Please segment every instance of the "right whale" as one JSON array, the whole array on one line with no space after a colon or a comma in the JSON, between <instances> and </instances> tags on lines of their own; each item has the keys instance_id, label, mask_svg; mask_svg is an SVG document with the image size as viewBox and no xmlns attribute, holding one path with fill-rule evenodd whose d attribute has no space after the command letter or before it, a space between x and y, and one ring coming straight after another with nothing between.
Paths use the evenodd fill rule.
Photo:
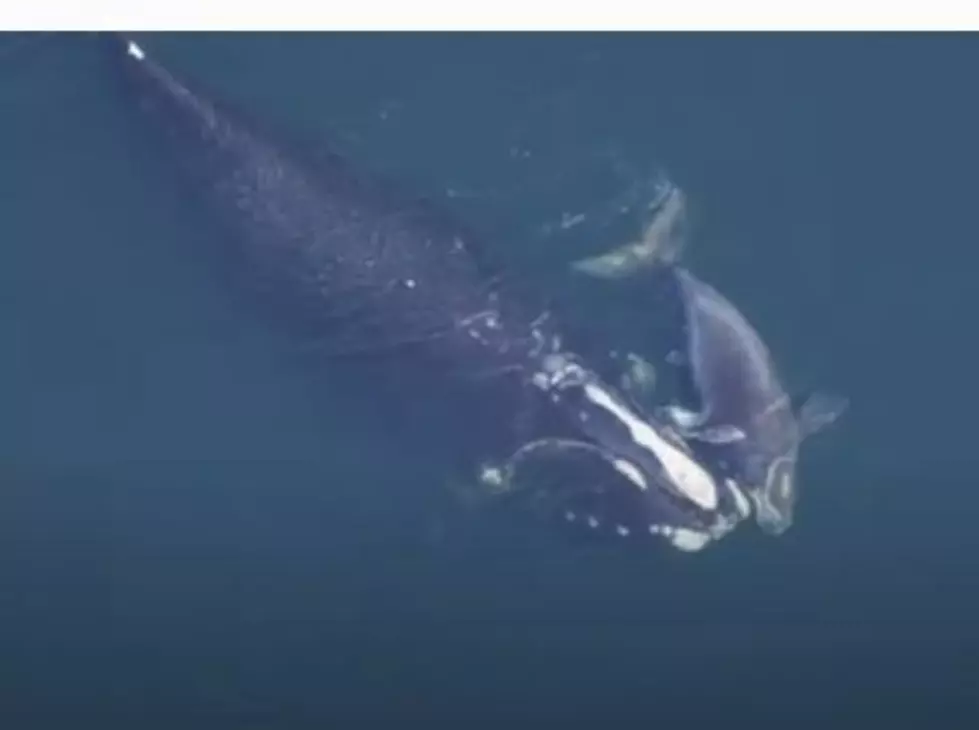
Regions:
<instances>
[{"instance_id":1,"label":"right whale","mask_svg":"<svg viewBox=\"0 0 979 730\"><path fill-rule=\"evenodd\" d=\"M754 503L756 521L766 533L780 535L792 525L798 493L796 469L801 441L836 420L848 408L848 399L840 395L821 392L812 393L799 408L794 405L781 380L769 350L745 316L721 292L676 263L667 267L675 281L682 305L685 340L685 366L699 403L699 411L673 405L661 410L675 427L743 490Z\"/></svg>"},{"instance_id":2,"label":"right whale","mask_svg":"<svg viewBox=\"0 0 979 730\"><path fill-rule=\"evenodd\" d=\"M744 514L730 507L725 489L673 429L633 404L603 376L595 349L554 316L544 298L497 263L477 233L434 202L426 201L337 154L307 155L230 102L171 72L125 36L102 36L126 106L140 113L141 142L177 173L174 180L216 225L207 253L275 315L270 323L317 345L327 360L354 358L358 382L370 382L361 408L386 413L389 402L411 418L404 431L435 443L451 474L472 475L497 503L526 503L564 528L617 540L666 542L681 550L698 550L730 531ZM561 477L545 483L523 477L543 471Z\"/></svg>"}]
</instances>

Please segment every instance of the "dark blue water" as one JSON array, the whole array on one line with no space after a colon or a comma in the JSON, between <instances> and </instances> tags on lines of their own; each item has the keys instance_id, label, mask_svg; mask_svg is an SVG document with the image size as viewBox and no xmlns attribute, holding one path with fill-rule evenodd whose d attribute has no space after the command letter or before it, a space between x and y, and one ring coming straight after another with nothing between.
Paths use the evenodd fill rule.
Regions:
<instances>
[{"instance_id":1,"label":"dark blue water","mask_svg":"<svg viewBox=\"0 0 979 730\"><path fill-rule=\"evenodd\" d=\"M979 43L974 36L529 35L157 36L144 44L170 67L205 81L303 141L334 140L353 157L440 199L490 235L501 253L543 283L559 285L567 260L633 236L653 179L664 172L688 194L695 228L687 263L738 303L767 338L793 389L829 388L851 397L851 411L803 450L800 519L786 536L772 540L747 526L701 555L584 550L452 508L431 486L431 466L412 449L383 440L344 387L311 371L212 282L191 252L209 238L166 178L152 174L90 36L62 36L4 56L0 69L0 335L0 719L4 727L299 728L408 720L485 727L546 721L573 726L754 723L759 727L973 726L979 714L979 487L976 419L979 115L974 79ZM582 315L640 324L645 313L582 291Z\"/></svg>"}]
</instances>

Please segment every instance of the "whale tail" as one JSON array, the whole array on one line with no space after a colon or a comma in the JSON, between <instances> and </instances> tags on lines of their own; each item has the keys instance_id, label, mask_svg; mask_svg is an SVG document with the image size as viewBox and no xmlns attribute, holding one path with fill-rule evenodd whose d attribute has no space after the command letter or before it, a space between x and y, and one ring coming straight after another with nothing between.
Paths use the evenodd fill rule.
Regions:
<instances>
[{"instance_id":1,"label":"whale tail","mask_svg":"<svg viewBox=\"0 0 979 730\"><path fill-rule=\"evenodd\" d=\"M680 189L671 183L667 183L650 206L653 211L652 217L646 225L639 240L627 243L597 256L577 260L571 264L572 270L597 278L608 279L619 279L631 276L642 270L672 265L678 261L684 248L686 239L687 213L686 197Z\"/></svg>"}]
</instances>

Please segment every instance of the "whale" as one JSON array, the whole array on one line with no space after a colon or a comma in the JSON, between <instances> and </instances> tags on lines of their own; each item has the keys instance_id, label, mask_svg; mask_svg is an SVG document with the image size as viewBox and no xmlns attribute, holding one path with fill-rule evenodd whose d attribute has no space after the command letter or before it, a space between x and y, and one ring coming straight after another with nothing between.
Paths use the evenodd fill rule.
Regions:
<instances>
[{"instance_id":1,"label":"whale","mask_svg":"<svg viewBox=\"0 0 979 730\"><path fill-rule=\"evenodd\" d=\"M838 419L847 409L850 401L840 394L816 391L798 405L786 390L771 353L760 336L741 311L718 290L683 267L675 264L671 269L682 302L686 342L684 357L699 407L665 406L661 412L686 438L701 445L700 452L710 451L709 461L719 464L754 502L756 523L766 532L775 536L784 533L793 523L798 494L797 466L802 442Z\"/></svg>"},{"instance_id":2,"label":"whale","mask_svg":"<svg viewBox=\"0 0 979 730\"><path fill-rule=\"evenodd\" d=\"M308 156L226 99L167 69L134 40L119 34L103 34L110 64L119 79L120 100L137 113L140 128L152 131L144 138L223 232L215 246L230 268L256 286L282 326L316 342L327 357L360 357L383 363L389 390L401 393L419 415L439 411L444 452L509 502L547 504L547 517L613 536L654 538L682 550L699 550L730 529L723 484L704 466L677 428L640 409L575 350L557 316L529 287L498 264L482 237L446 210L330 150ZM566 479L524 478L538 470L558 474L569 463L588 464ZM406 376L418 373L418 386Z\"/></svg>"}]
</instances>

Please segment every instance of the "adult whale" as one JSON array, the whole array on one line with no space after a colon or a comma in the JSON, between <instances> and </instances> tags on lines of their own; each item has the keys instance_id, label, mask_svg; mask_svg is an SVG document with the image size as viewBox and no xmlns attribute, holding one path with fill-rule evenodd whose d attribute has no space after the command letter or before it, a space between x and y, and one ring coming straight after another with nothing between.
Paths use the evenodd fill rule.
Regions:
<instances>
[{"instance_id":1,"label":"adult whale","mask_svg":"<svg viewBox=\"0 0 979 730\"><path fill-rule=\"evenodd\" d=\"M475 471L480 448L511 470L528 452L560 461L566 454L586 455L607 467L582 488L590 496L585 524L621 535L657 535L682 548L700 547L729 524L716 481L675 433L636 408L566 346L554 318L500 275L500 268L490 264L475 235L444 212L354 168L337 154L320 155L316 160L292 153L231 106L172 74L131 40L111 34L108 46L131 100L161 133L167 156L178 165L195 194L228 228L226 253L244 271L255 273L273 300L286 306L289 320L329 350L374 355L393 363L395 374L402 369L429 373L438 385L423 396L431 403L449 383L461 394L447 431L459 436L445 451L462 454Z\"/></svg>"}]
</instances>

